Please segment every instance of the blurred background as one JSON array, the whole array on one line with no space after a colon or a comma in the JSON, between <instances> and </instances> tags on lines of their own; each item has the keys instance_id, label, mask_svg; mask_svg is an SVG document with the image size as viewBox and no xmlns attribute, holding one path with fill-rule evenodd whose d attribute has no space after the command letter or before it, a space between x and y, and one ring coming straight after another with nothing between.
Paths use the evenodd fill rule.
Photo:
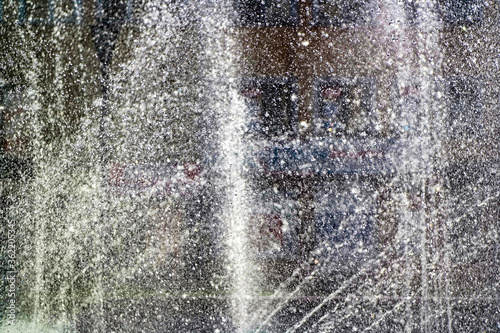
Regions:
<instances>
[{"instance_id":1,"label":"blurred background","mask_svg":"<svg viewBox=\"0 0 500 333\"><path fill-rule=\"evenodd\" d=\"M497 332L500 326L499 177L499 1L313 0L171 0L167 1L129 0L0 0L0 218L1 256L0 331L29 332L337 332L361 330L387 332Z\"/></svg>"}]
</instances>

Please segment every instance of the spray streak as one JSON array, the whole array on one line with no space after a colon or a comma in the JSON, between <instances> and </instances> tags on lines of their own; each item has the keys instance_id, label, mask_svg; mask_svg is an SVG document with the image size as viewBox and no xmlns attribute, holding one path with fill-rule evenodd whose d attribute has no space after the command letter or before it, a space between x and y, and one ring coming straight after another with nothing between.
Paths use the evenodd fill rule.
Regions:
<instances>
[{"instance_id":1,"label":"spray streak","mask_svg":"<svg viewBox=\"0 0 500 333\"><path fill-rule=\"evenodd\" d=\"M237 89L237 74L235 68L238 53L235 40L223 29L230 29L232 12L229 5L222 2L211 8L201 9L204 21L207 40L205 47L206 60L209 67L208 80L212 94L211 103L215 106L213 112L217 115L218 129L218 143L219 159L218 172L220 179L219 186L223 193L221 218L224 231L226 250L232 295L232 311L233 323L237 331L244 331L248 325L251 301L254 291L253 274L255 270L250 255L250 248L248 238L249 214L250 209L248 191L245 176L246 145L243 141L246 119L245 107Z\"/></svg>"},{"instance_id":2,"label":"spray streak","mask_svg":"<svg viewBox=\"0 0 500 333\"><path fill-rule=\"evenodd\" d=\"M223 220L227 230L226 238L228 250L228 258L232 282L234 290L233 298L233 315L236 321L236 326L240 329L244 328L249 310L249 300L251 296L251 271L252 264L249 257L248 230L248 218L247 190L242 168L244 161L243 150L242 133L238 128L242 128L244 121L239 103L234 103L234 98L226 114L227 118L221 127L221 136L222 140L220 149L223 157L221 169L225 177L225 199Z\"/></svg>"},{"instance_id":3,"label":"spray streak","mask_svg":"<svg viewBox=\"0 0 500 333\"><path fill-rule=\"evenodd\" d=\"M383 252L376 257L377 258L372 259L365 264L358 272L346 281L336 290L332 293L327 296L322 302L313 309L297 323L290 329L286 332L294 332L298 329L302 327L308 320L324 306L329 302L335 298L349 286L353 282L359 277L372 268L377 266L380 261L386 254L386 252Z\"/></svg>"}]
</instances>

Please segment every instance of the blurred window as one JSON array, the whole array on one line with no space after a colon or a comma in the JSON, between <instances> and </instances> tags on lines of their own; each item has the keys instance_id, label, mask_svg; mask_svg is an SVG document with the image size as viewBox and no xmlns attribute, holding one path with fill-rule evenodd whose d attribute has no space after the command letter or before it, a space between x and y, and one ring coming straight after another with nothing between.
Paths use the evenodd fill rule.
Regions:
<instances>
[{"instance_id":1,"label":"blurred window","mask_svg":"<svg viewBox=\"0 0 500 333\"><path fill-rule=\"evenodd\" d=\"M244 26L288 26L296 24L297 14L297 0L283 0L279 1L273 0L235 0L235 8L238 14L239 23Z\"/></svg>"},{"instance_id":2,"label":"blurred window","mask_svg":"<svg viewBox=\"0 0 500 333\"><path fill-rule=\"evenodd\" d=\"M77 23L81 20L82 12L82 0L19 0L19 20L21 23L40 24L44 24L65 23L63 24Z\"/></svg>"},{"instance_id":3,"label":"blurred window","mask_svg":"<svg viewBox=\"0 0 500 333\"><path fill-rule=\"evenodd\" d=\"M316 238L317 243L344 244L347 250L352 250L360 246L365 246L373 240L374 234L374 226L377 208L377 186L367 181L351 181L346 183L334 182L326 182L318 186L315 192L314 206L315 210Z\"/></svg>"},{"instance_id":4,"label":"blurred window","mask_svg":"<svg viewBox=\"0 0 500 333\"><path fill-rule=\"evenodd\" d=\"M107 20L112 21L129 21L133 19L134 9L134 0L97 0L97 14L98 18Z\"/></svg>"},{"instance_id":5,"label":"blurred window","mask_svg":"<svg viewBox=\"0 0 500 333\"><path fill-rule=\"evenodd\" d=\"M316 105L314 115L314 128L315 134L321 137L328 136L339 136L362 137L376 135L376 117L373 107L374 84L369 80L335 80L326 80L318 82L316 86Z\"/></svg>"},{"instance_id":6,"label":"blurred window","mask_svg":"<svg viewBox=\"0 0 500 333\"><path fill-rule=\"evenodd\" d=\"M474 24L480 22L482 17L482 13L484 6L479 0L439 0L436 7L434 7L443 22L447 24L463 25ZM420 12L422 3L416 0L403 0L402 6L403 6L406 23L412 25L417 24L422 13Z\"/></svg>"},{"instance_id":7,"label":"blurred window","mask_svg":"<svg viewBox=\"0 0 500 333\"><path fill-rule=\"evenodd\" d=\"M472 160L462 161L452 161L446 170L450 192L449 200L454 209L450 213L450 221L454 221L453 226L450 230L450 245L453 246L454 262L461 263L487 262L489 253L495 254L496 242L489 242L491 230L499 230L498 218L490 218L498 214L498 203L487 198L497 198L498 178L492 171L491 164ZM485 244L491 244L491 248L487 250ZM479 251L474 249L481 247Z\"/></svg>"},{"instance_id":8,"label":"blurred window","mask_svg":"<svg viewBox=\"0 0 500 333\"><path fill-rule=\"evenodd\" d=\"M417 24L418 10L417 0L404 0L403 2L404 14L406 21L407 24L412 25Z\"/></svg>"},{"instance_id":9,"label":"blurred window","mask_svg":"<svg viewBox=\"0 0 500 333\"><path fill-rule=\"evenodd\" d=\"M416 80L409 80L405 82L393 82L392 93L392 102L394 114L392 124L392 130L399 134L408 134L417 130L421 121L420 109L421 99L421 84Z\"/></svg>"},{"instance_id":10,"label":"blurred window","mask_svg":"<svg viewBox=\"0 0 500 333\"><path fill-rule=\"evenodd\" d=\"M446 90L448 106L448 122L450 134L452 138L457 140L466 139L471 139L480 135L482 126L481 122L482 116L482 110L480 101L481 89L480 85L474 80L459 77L450 79L446 86Z\"/></svg>"},{"instance_id":11,"label":"blurred window","mask_svg":"<svg viewBox=\"0 0 500 333\"><path fill-rule=\"evenodd\" d=\"M314 0L313 5L313 24L323 26L334 26L357 25L361 25L370 23L373 17L373 6L372 1L368 0Z\"/></svg>"},{"instance_id":12,"label":"blurred window","mask_svg":"<svg viewBox=\"0 0 500 333\"><path fill-rule=\"evenodd\" d=\"M478 23L481 19L483 7L484 6L481 1L477 0L440 0L440 9L443 20L447 23L454 24L458 24L462 25Z\"/></svg>"},{"instance_id":13,"label":"blurred window","mask_svg":"<svg viewBox=\"0 0 500 333\"><path fill-rule=\"evenodd\" d=\"M255 249L258 256L265 258L292 258L298 254L299 247L297 232L300 227L296 190L289 188L278 190L277 188L266 186L262 188L259 188L259 192L255 198L252 205L252 214L250 218L249 229L249 238L250 242Z\"/></svg>"},{"instance_id":14,"label":"blurred window","mask_svg":"<svg viewBox=\"0 0 500 333\"><path fill-rule=\"evenodd\" d=\"M249 116L249 131L251 134L263 136L267 138L278 138L293 135L293 128L296 121L296 110L294 89L294 85L292 79L284 79L262 78L260 79L252 79L243 84L241 93L245 100Z\"/></svg>"}]
</instances>

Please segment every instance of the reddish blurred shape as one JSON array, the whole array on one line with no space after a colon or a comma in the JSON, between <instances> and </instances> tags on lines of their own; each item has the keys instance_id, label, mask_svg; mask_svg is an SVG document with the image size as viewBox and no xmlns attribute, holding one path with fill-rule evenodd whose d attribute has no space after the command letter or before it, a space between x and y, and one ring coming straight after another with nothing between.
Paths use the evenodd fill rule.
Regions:
<instances>
[{"instance_id":1,"label":"reddish blurred shape","mask_svg":"<svg viewBox=\"0 0 500 333\"><path fill-rule=\"evenodd\" d=\"M259 98L261 97L263 93L262 90L256 87L250 87L252 88L248 88L242 91L241 93L244 97L251 98Z\"/></svg>"},{"instance_id":2,"label":"reddish blurred shape","mask_svg":"<svg viewBox=\"0 0 500 333\"><path fill-rule=\"evenodd\" d=\"M110 182L114 185L121 185L124 181L124 177L125 165L119 164L112 164L110 167Z\"/></svg>"},{"instance_id":3,"label":"reddish blurred shape","mask_svg":"<svg viewBox=\"0 0 500 333\"><path fill-rule=\"evenodd\" d=\"M335 100L341 97L343 92L341 87L336 86L334 87L327 87L323 88L322 93L321 91L323 100L324 99Z\"/></svg>"},{"instance_id":4,"label":"reddish blurred shape","mask_svg":"<svg viewBox=\"0 0 500 333\"><path fill-rule=\"evenodd\" d=\"M263 222L260 227L260 234L265 237L266 237L275 241L279 241L281 247L283 244L283 234L282 232L283 222L280 215L276 214L267 214L263 216Z\"/></svg>"},{"instance_id":5,"label":"reddish blurred shape","mask_svg":"<svg viewBox=\"0 0 500 333\"><path fill-rule=\"evenodd\" d=\"M197 163L185 163L184 166L184 172L187 178L193 180L200 175L201 171L201 166Z\"/></svg>"},{"instance_id":6,"label":"reddish blurred shape","mask_svg":"<svg viewBox=\"0 0 500 333\"><path fill-rule=\"evenodd\" d=\"M417 96L419 95L419 91L418 87L414 86L406 86L402 88L401 95L404 96Z\"/></svg>"}]
</instances>

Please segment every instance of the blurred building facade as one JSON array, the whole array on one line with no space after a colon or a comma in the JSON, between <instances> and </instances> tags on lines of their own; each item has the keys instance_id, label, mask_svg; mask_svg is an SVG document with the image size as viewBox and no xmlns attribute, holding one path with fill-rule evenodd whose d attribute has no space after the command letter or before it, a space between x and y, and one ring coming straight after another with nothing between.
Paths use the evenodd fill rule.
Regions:
<instances>
[{"instance_id":1,"label":"blurred building facade","mask_svg":"<svg viewBox=\"0 0 500 333\"><path fill-rule=\"evenodd\" d=\"M485 290L496 291L492 271L482 273L484 262L498 262L494 247L487 246L476 256L460 256L460 248L476 248L471 239L493 240L486 230L498 230L497 174L498 120L497 47L498 3L486 1L439 1L431 5L416 1L383 2L379 1L333 1L319 0L267 2L240 0L236 7L240 16L239 34L243 52L242 75L249 78L242 91L247 100L254 126L268 148L261 158L263 184L279 187L283 197L293 197L301 214L296 236L304 253L323 244L347 244L347 253L334 253L345 261L363 261L363 255L356 256L347 235L354 235L369 252L382 251L395 242L398 233L404 232L404 210L418 223L428 226L424 232L429 240L429 264L439 270L449 270L455 295L484 295ZM444 247L447 242L453 248L451 258L446 258ZM451 262L445 269L438 263ZM319 261L326 260L316 253Z\"/></svg>"}]
</instances>

